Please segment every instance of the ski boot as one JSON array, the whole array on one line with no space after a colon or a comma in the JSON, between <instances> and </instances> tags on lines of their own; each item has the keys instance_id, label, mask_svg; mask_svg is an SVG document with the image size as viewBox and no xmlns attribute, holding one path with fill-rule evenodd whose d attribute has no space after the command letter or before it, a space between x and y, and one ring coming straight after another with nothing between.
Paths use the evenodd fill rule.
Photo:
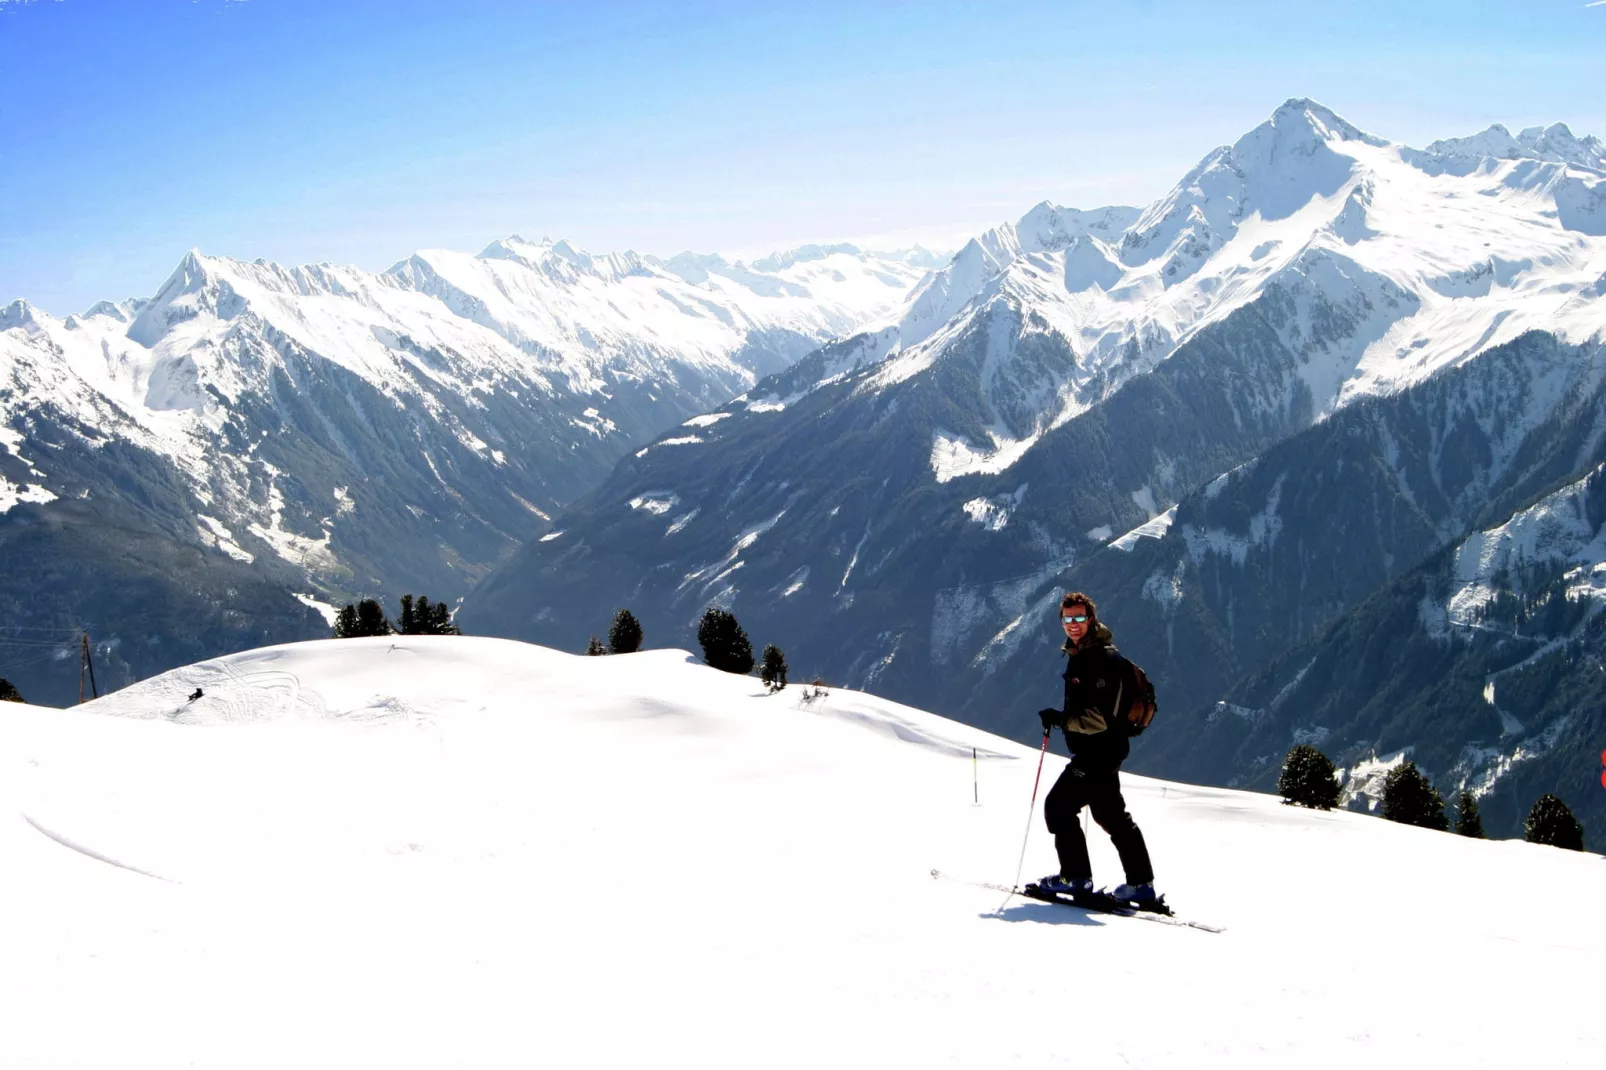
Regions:
<instances>
[{"instance_id":1,"label":"ski boot","mask_svg":"<svg viewBox=\"0 0 1606 1070\"><path fill-rule=\"evenodd\" d=\"M1079 879L1062 877L1058 874L1053 874L1040 880L1033 885L1029 885L1028 889L1034 888L1042 892L1074 899L1085 899L1094 896L1093 881L1088 878Z\"/></svg>"},{"instance_id":2,"label":"ski boot","mask_svg":"<svg viewBox=\"0 0 1606 1070\"><path fill-rule=\"evenodd\" d=\"M1170 913L1169 907L1165 904L1163 896L1157 895L1152 883L1133 884L1123 883L1105 894L1111 899L1140 910L1146 910L1161 913Z\"/></svg>"}]
</instances>

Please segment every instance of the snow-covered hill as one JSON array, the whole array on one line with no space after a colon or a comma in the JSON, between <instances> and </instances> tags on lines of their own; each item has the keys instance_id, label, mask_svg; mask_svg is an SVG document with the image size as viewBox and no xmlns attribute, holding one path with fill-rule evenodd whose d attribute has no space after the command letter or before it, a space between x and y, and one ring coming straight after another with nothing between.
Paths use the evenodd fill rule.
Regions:
<instances>
[{"instance_id":1,"label":"snow-covered hill","mask_svg":"<svg viewBox=\"0 0 1606 1070\"><path fill-rule=\"evenodd\" d=\"M276 1067L507 1065L621 1066L668 1060L712 1067L844 1065L1250 1067L1593 1065L1606 1042L1591 971L1606 951L1606 924L1591 910L1538 908L1536 898L1590 904L1606 893L1601 858L1515 842L1472 841L1352 814L1292 810L1268 796L1126 777L1127 798L1150 843L1162 887L1181 911L1227 927L1219 936L1034 903L928 876L931 869L1009 884L1019 859L1038 753L927 713L845 690L805 704L797 686L766 696L755 680L715 673L674 649L592 659L492 639L337 640L263 649L179 670L76 710L0 706L0 940L6 949L7 1066ZM1029 877L1053 868L1052 847L1035 813L1025 856ZM1091 835L1099 879L1120 879L1107 840ZM1499 1013L1466 1013L1470 1000L1499 998Z\"/></svg>"},{"instance_id":2,"label":"snow-covered hill","mask_svg":"<svg viewBox=\"0 0 1606 1070\"><path fill-rule=\"evenodd\" d=\"M508 238L475 255L422 251L382 275L328 264L289 268L189 253L152 299L102 305L59 321L20 300L0 311L0 543L21 526L70 532L37 560L102 558L102 572L122 569L113 537L108 560L93 543L111 529L129 529L170 541L169 563L126 576L123 586L169 583L171 559L190 548L279 586L279 601L329 605L360 595L423 590L453 600L520 541L540 531L552 510L589 490L629 448L727 399L818 345L894 307L925 273L930 253L871 254L850 246L808 247L747 265L688 254L665 261L629 253L594 258L565 244ZM54 627L85 627L127 653L153 623L120 617L31 564L0 574L22 620ZM124 682L176 663L142 658L117 672ZM238 581L202 593L201 603L226 603Z\"/></svg>"}]
</instances>

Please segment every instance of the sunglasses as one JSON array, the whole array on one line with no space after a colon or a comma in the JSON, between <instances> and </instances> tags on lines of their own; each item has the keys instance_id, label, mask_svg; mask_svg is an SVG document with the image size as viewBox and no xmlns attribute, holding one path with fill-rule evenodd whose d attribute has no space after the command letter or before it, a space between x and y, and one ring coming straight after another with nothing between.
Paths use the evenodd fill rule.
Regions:
<instances>
[{"instance_id":1,"label":"sunglasses","mask_svg":"<svg viewBox=\"0 0 1606 1070\"><path fill-rule=\"evenodd\" d=\"M1089 619L1088 615L1084 614L1068 614L1061 616L1064 623L1086 623Z\"/></svg>"}]
</instances>

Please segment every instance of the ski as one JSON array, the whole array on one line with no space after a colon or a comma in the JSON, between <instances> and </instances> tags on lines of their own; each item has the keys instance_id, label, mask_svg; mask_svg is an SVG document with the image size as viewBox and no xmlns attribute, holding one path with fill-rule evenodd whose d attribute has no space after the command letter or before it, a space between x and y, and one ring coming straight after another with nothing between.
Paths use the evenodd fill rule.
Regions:
<instances>
[{"instance_id":1,"label":"ski","mask_svg":"<svg viewBox=\"0 0 1606 1070\"><path fill-rule=\"evenodd\" d=\"M1097 893L1090 897L1073 898L1045 891L1032 884L1028 884L1019 892L1024 896L1039 901L1083 909L1090 912L1122 916L1192 928L1213 933L1223 932L1224 928L1175 916L1163 899L1155 907L1139 907L1114 898L1105 893Z\"/></svg>"},{"instance_id":2,"label":"ski","mask_svg":"<svg viewBox=\"0 0 1606 1070\"><path fill-rule=\"evenodd\" d=\"M1126 917L1215 933L1224 932L1224 928L1175 916L1162 901L1163 911L1136 907L1104 894L1082 899L1063 897L1040 889L1034 884L1028 884L1023 888L1014 888L996 883L963 879L932 869L931 874L933 878L948 880L1011 895L1018 895L1038 901L1081 909L1087 912Z\"/></svg>"}]
</instances>

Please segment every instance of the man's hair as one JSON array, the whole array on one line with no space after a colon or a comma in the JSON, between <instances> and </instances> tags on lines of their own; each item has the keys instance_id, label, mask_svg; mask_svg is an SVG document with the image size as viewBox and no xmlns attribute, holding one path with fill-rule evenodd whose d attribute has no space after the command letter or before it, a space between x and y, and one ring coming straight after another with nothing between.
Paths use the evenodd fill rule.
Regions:
<instances>
[{"instance_id":1,"label":"man's hair","mask_svg":"<svg viewBox=\"0 0 1606 1070\"><path fill-rule=\"evenodd\" d=\"M1075 591L1064 594L1060 604L1062 611L1075 605L1082 605L1086 607L1091 624L1098 624L1098 618L1096 606L1092 599L1082 592Z\"/></svg>"}]
</instances>

